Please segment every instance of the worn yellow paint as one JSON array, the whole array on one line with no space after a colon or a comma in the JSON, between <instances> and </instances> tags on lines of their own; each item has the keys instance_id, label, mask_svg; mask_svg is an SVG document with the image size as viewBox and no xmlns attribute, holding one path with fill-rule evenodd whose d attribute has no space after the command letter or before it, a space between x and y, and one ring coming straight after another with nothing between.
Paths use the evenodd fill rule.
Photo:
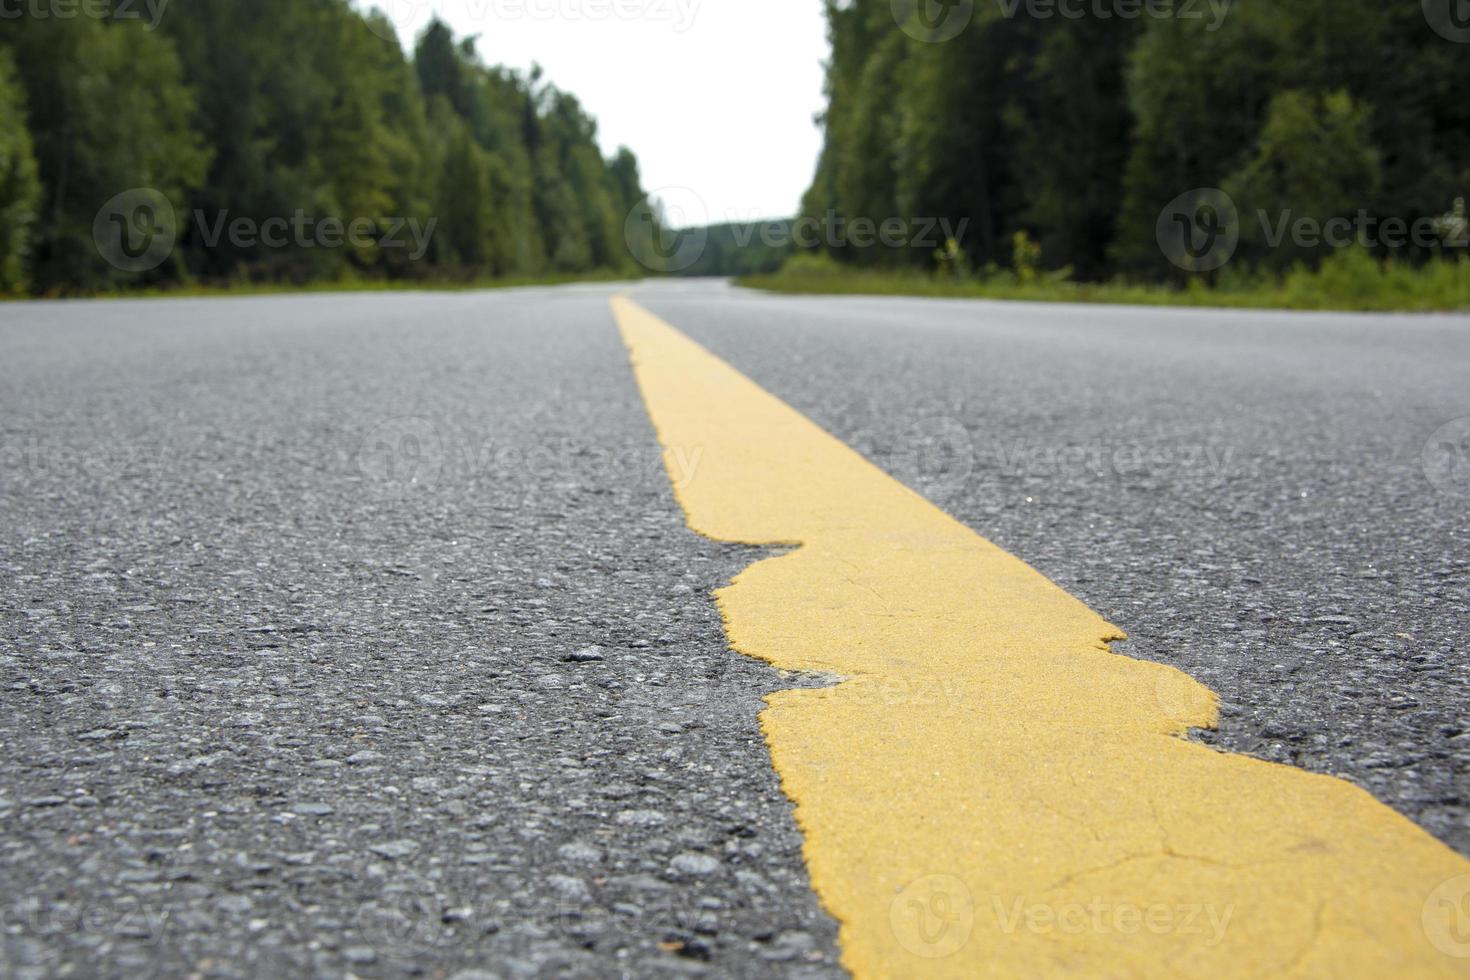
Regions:
<instances>
[{"instance_id":1,"label":"worn yellow paint","mask_svg":"<svg viewBox=\"0 0 1470 980\"><path fill-rule=\"evenodd\" d=\"M693 473L681 464L675 491L693 529L717 541L801 546L752 566L716 595L733 648L788 670L829 672L846 679L832 688L775 693L760 717L776 768L795 806L814 889L841 926L842 961L857 977L1256 976L1381 977L1467 976L1470 966L1435 929L1461 910L1433 902L1470 863L1348 782L1212 750L1180 736L1218 721L1215 695L1179 671L1111 653L1120 632L1034 570L957 522L702 348L623 296L613 306L650 414L669 461L699 459Z\"/></svg>"}]
</instances>

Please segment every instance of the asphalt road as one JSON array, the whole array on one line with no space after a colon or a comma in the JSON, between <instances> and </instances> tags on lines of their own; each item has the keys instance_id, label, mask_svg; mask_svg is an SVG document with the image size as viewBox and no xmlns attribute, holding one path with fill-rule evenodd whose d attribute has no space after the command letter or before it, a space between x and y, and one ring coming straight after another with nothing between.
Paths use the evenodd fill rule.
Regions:
<instances>
[{"instance_id":1,"label":"asphalt road","mask_svg":"<svg viewBox=\"0 0 1470 980\"><path fill-rule=\"evenodd\" d=\"M397 294L0 305L0 976L538 976L837 976L835 927L811 895L795 828L755 720L765 692L806 682L729 653L709 595L755 555L687 532L608 309L609 285L475 294ZM1131 633L1119 652L1180 666L1224 697L1218 746L1354 780L1461 852L1470 854L1470 526L1470 463L1463 455L1470 411L1470 319L1307 315L761 296L703 281L638 286L637 300Z\"/></svg>"}]
</instances>

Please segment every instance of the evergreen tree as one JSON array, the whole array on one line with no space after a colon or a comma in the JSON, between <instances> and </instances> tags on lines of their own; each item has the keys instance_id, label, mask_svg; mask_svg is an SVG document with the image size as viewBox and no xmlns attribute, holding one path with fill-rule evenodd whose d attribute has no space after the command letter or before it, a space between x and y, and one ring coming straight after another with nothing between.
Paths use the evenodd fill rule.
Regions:
<instances>
[{"instance_id":1,"label":"evergreen tree","mask_svg":"<svg viewBox=\"0 0 1470 980\"><path fill-rule=\"evenodd\" d=\"M93 235L99 211L120 194L145 189L169 201L177 215L189 191L201 182L210 154L195 125L195 96L184 82L180 61L169 38L132 19L109 21L81 16L73 19L23 18L11 23L4 34L26 92L29 124L43 188L33 254L33 280L43 290L73 286L95 288L138 278L109 264ZM170 222L157 233L172 238L178 229ZM180 256L174 251L165 268L177 270Z\"/></svg>"}]
</instances>

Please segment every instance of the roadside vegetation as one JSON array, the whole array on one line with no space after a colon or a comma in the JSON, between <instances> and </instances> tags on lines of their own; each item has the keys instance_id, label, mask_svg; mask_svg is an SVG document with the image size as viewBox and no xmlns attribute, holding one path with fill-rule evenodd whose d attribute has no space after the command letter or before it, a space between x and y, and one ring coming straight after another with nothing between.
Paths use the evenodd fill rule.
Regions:
<instances>
[{"instance_id":1,"label":"roadside vegetation","mask_svg":"<svg viewBox=\"0 0 1470 980\"><path fill-rule=\"evenodd\" d=\"M348 292L396 292L421 291L445 293L555 286L582 283L606 283L637 281L640 276L600 271L584 273L527 277L441 277L417 279L404 278L396 279L351 277L295 283L287 281L257 281L168 283L142 287L125 287L68 294L68 298L106 299L193 298L343 293ZM0 295L0 302L24 300L24 295Z\"/></svg>"},{"instance_id":2,"label":"roadside vegetation","mask_svg":"<svg viewBox=\"0 0 1470 980\"><path fill-rule=\"evenodd\" d=\"M963 27L934 37L932 25L915 21L896 29L890 0L828 0L830 40L824 150L797 220L830 228L897 218L911 226L946 218L958 229L951 243L908 240L857 244L842 235L809 244L778 273L744 278L749 285L800 292L852 292L1304 308L1465 309L1467 245L1463 201L1470 186L1470 104L1461 84L1470 74L1470 44L1456 42L1454 25L1436 22L1434 5L1376 0L1303 0L1174 5L1133 16L1031 17L1028 4L977 4Z\"/></svg>"},{"instance_id":3,"label":"roadside vegetation","mask_svg":"<svg viewBox=\"0 0 1470 980\"><path fill-rule=\"evenodd\" d=\"M87 295L164 290L390 283L437 284L579 278L640 270L625 240L624 219L644 202L637 159L626 149L605 160L596 142L596 125L575 99L540 76L483 64L472 44L436 22L406 55L388 20L343 0L175 0L165 5L98 0L67 16L17 15L0 28L0 295ZM360 232L345 242L337 223Z\"/></svg>"},{"instance_id":4,"label":"roadside vegetation","mask_svg":"<svg viewBox=\"0 0 1470 980\"><path fill-rule=\"evenodd\" d=\"M1213 281L1200 277L1183 284L1116 281L1081 283L1056 272L1023 277L1011 269L990 268L978 274L864 269L842 264L825 255L796 255L774 273L738 277L738 285L789 294L826 294L895 295L1051 302L1081 302L1146 305L1363 311L1470 311L1470 256L1418 266L1376 259L1364 249L1347 249L1330 257L1314 269L1302 264L1282 274L1227 271Z\"/></svg>"}]
</instances>

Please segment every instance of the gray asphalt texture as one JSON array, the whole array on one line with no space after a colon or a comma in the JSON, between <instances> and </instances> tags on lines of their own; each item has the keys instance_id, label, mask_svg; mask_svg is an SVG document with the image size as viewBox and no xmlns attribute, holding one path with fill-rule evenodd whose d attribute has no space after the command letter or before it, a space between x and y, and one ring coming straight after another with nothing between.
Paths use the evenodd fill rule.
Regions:
<instances>
[{"instance_id":1,"label":"gray asphalt texture","mask_svg":"<svg viewBox=\"0 0 1470 980\"><path fill-rule=\"evenodd\" d=\"M608 287L458 295L374 295L0 305L0 884L0 977L392 977L835 976L835 927L811 895L797 833L756 723L762 695L793 682L728 650L709 594L753 558L749 551L707 543L686 529L607 305Z\"/></svg>"},{"instance_id":2,"label":"gray asphalt texture","mask_svg":"<svg viewBox=\"0 0 1470 980\"><path fill-rule=\"evenodd\" d=\"M811 895L796 831L756 724L762 694L804 682L728 652L709 594L760 553L706 542L685 529L606 303L610 286L468 294L397 294L0 305L0 976L402 977L837 976L834 927ZM765 297L705 281L640 285L634 297L995 542L1018 554L1131 634L1121 652L1178 665L1223 695L1225 716L1214 745L1353 779L1460 851L1470 854L1470 651L1470 470L1454 420L1470 416L1470 320L1032 306L927 300Z\"/></svg>"}]
</instances>

